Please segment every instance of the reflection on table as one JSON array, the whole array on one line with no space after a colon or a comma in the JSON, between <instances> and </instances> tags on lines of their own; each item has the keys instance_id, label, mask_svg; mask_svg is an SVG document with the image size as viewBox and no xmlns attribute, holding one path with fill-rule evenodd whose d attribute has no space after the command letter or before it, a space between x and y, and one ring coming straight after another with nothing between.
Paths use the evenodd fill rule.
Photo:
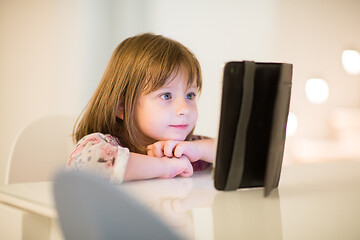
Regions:
<instances>
[{"instance_id":1,"label":"reflection on table","mask_svg":"<svg viewBox=\"0 0 360 240\"><path fill-rule=\"evenodd\" d=\"M279 188L273 191L268 198L263 198L263 189L245 189L232 192L223 192L214 190L211 172L196 173L191 179L177 178L169 180L162 180L142 181L127 183L121 186L134 196L167 220L167 222L185 236L191 239L318 239L344 239L356 239L360 238L360 162L356 161L344 162L338 162L287 166L283 168Z\"/></svg>"}]
</instances>

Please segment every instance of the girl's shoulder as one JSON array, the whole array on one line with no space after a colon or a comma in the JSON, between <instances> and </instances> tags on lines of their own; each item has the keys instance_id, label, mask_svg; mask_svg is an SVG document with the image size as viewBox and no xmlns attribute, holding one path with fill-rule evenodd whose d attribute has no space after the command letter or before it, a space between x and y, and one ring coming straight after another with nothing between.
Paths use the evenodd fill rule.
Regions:
<instances>
[{"instance_id":1,"label":"girl's shoulder","mask_svg":"<svg viewBox=\"0 0 360 240\"><path fill-rule=\"evenodd\" d=\"M122 182L128 159L129 159L129 150L119 144L117 138L110 135L96 132L85 136L78 142L74 150L69 157L67 167L73 169L82 170L89 170L112 181L118 182Z\"/></svg>"},{"instance_id":2,"label":"girl's shoulder","mask_svg":"<svg viewBox=\"0 0 360 240\"><path fill-rule=\"evenodd\" d=\"M117 138L109 134L105 134L97 132L96 133L92 133L85 136L80 140L78 142L76 146L76 147L80 147L78 146L83 145L90 142L93 144L102 143L108 143L114 146L120 146L119 142Z\"/></svg>"}]
</instances>

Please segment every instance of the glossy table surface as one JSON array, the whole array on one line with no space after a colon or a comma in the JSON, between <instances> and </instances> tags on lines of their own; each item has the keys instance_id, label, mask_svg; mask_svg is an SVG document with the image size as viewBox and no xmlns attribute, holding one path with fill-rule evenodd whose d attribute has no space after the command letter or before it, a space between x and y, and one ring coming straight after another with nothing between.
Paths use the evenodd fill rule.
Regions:
<instances>
[{"instance_id":1,"label":"glossy table surface","mask_svg":"<svg viewBox=\"0 0 360 240\"><path fill-rule=\"evenodd\" d=\"M341 161L329 163L283 166L279 188L273 191L269 197L263 198L263 189L249 189L230 192L223 192L213 189L212 171L197 172L190 178L158 179L129 182L118 185L141 202L148 206L162 218L176 231L186 238L193 239L360 239L360 161ZM0 201L52 218L56 217L52 195L52 183L47 182L4 185L0 186Z\"/></svg>"}]
</instances>

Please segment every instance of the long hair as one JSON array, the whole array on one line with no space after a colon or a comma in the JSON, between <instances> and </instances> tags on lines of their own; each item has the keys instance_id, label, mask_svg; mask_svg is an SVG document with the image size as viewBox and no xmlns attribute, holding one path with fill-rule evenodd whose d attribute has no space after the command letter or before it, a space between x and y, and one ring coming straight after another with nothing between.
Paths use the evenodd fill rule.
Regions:
<instances>
[{"instance_id":1,"label":"long hair","mask_svg":"<svg viewBox=\"0 0 360 240\"><path fill-rule=\"evenodd\" d=\"M149 93L163 86L171 75L178 72L181 66L187 71L187 84L190 86L195 80L199 92L201 91L202 83L201 69L198 61L192 52L180 43L176 41L162 36L149 33L139 35L128 38L121 42L114 51L102 78L94 94L80 116L78 118L73 131L73 140L76 142L85 136L91 133L98 132L105 134L109 134L117 138L123 146L128 148L132 152L144 153L146 145L142 147L136 134L138 130L134 124L134 109L140 95ZM123 120L117 117L116 112L120 105L123 107ZM187 138L188 139L192 133L192 131Z\"/></svg>"}]
</instances>

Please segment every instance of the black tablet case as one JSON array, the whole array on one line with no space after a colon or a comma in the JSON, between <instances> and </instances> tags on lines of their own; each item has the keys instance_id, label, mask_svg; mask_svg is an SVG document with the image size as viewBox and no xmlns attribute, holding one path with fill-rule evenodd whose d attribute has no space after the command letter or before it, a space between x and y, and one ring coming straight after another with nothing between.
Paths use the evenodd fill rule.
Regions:
<instances>
[{"instance_id":1,"label":"black tablet case","mask_svg":"<svg viewBox=\"0 0 360 240\"><path fill-rule=\"evenodd\" d=\"M224 70L221 109L214 178L215 188L219 190L231 191L240 188L264 187L264 196L269 195L272 189L278 186L281 170L284 148L292 82L292 65L284 63L262 63L247 61L241 62L230 62L225 65Z\"/></svg>"}]
</instances>

